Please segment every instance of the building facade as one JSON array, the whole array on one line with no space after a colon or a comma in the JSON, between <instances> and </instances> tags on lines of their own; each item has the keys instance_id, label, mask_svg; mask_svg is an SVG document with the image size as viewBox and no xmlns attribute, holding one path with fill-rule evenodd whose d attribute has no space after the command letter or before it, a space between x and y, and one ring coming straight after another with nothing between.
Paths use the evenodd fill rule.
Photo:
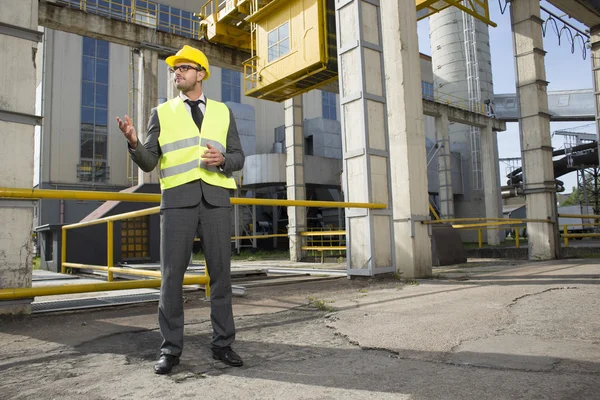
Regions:
<instances>
[{"instance_id":1,"label":"building facade","mask_svg":"<svg viewBox=\"0 0 600 400\"><path fill-rule=\"evenodd\" d=\"M136 94L138 90L136 78L138 50L116 44L59 31L46 30L40 55L42 67L38 79L38 104L44 119L42 128L36 135L36 165L34 184L35 188L111 191L121 191L137 185L138 173L128 154L125 141L115 121L117 116L130 115L136 121ZM283 198L285 194L285 162L284 113L283 104L244 96L241 73L211 66L211 78L203 83L206 96L227 103L233 111L247 158L240 195ZM304 151L308 157L306 163L315 179L307 178L307 186L313 185L308 198L323 200L342 200L340 181L342 159L339 95L314 89L303 95ZM95 210L104 202L66 200L42 200L35 211L35 226L79 222ZM186 36L196 28L190 26L191 12L160 5L153 22L158 30ZM428 164L429 189L432 203L436 202L438 181L437 170L435 122L432 117L424 116ZM433 99L434 90L431 58L421 54L421 79L424 98ZM464 195L462 172L466 161L460 152L453 152L453 194ZM171 83L166 64L159 59L158 80L158 104L167 100ZM338 212L331 224L341 227L343 219ZM124 10L110 9L111 19ZM268 159L263 156L279 152L280 157ZM107 10L97 9L100 14Z\"/></svg>"}]
</instances>

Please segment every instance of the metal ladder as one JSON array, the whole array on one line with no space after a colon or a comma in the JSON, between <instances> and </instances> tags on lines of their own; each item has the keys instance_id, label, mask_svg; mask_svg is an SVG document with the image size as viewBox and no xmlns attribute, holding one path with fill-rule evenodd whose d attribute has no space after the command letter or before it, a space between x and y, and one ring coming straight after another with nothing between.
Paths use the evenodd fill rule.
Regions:
<instances>
[{"instance_id":1,"label":"metal ladder","mask_svg":"<svg viewBox=\"0 0 600 400\"><path fill-rule=\"evenodd\" d=\"M463 28L467 77L467 84L469 100L469 110L476 113L481 102L481 94L479 70L477 51L477 37L475 17L462 11ZM473 190L483 190L483 178L480 143L480 129L476 127L470 127L469 132L471 148L472 178Z\"/></svg>"}]
</instances>

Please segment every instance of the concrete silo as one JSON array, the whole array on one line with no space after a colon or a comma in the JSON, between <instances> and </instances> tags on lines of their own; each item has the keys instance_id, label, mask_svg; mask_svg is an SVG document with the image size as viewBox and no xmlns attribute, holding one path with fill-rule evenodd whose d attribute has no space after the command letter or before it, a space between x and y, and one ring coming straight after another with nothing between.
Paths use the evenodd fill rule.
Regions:
<instances>
[{"instance_id":1,"label":"concrete silo","mask_svg":"<svg viewBox=\"0 0 600 400\"><path fill-rule=\"evenodd\" d=\"M439 101L446 102L457 107L481 111L486 100L493 100L493 90L488 25L454 7L451 7L429 17L430 37L435 98ZM451 153L461 153L462 161L464 195L454 195L454 207L455 217L485 217L484 191L479 129L460 124L450 123L449 130ZM476 231L463 231L463 240L476 240Z\"/></svg>"}]
</instances>

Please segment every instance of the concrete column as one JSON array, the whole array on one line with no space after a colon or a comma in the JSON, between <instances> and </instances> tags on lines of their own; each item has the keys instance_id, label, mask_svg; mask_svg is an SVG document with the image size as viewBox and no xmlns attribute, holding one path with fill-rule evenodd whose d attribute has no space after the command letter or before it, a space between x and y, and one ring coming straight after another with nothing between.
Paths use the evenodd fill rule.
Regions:
<instances>
[{"instance_id":1,"label":"concrete column","mask_svg":"<svg viewBox=\"0 0 600 400\"><path fill-rule=\"evenodd\" d=\"M591 51L592 73L594 92L596 116L595 118L596 124L596 132L599 139L600 137L600 25L591 28L590 33ZM599 150L600 150L600 140L598 140ZM599 160L600 158L600 152L599 153Z\"/></svg>"},{"instance_id":2,"label":"concrete column","mask_svg":"<svg viewBox=\"0 0 600 400\"><path fill-rule=\"evenodd\" d=\"M436 139L439 147L438 152L438 168L439 190L441 217L445 219L454 218L454 203L451 172L451 157L449 133L449 122L447 114L443 113L435 119Z\"/></svg>"},{"instance_id":3,"label":"concrete column","mask_svg":"<svg viewBox=\"0 0 600 400\"><path fill-rule=\"evenodd\" d=\"M41 124L41 118L35 117L36 81L36 54L41 35L38 31L38 2L31 0L0 2L0 20L4 25L0 31L0 46L3 62L0 63L0 140L0 187L21 188L31 188L33 184L34 164L34 127ZM11 199L0 199L0 220L3 224L0 228L0 288L15 288L32 287L32 231L34 202ZM0 313L30 313L29 300L0 302Z\"/></svg>"},{"instance_id":4,"label":"concrete column","mask_svg":"<svg viewBox=\"0 0 600 400\"><path fill-rule=\"evenodd\" d=\"M147 49L140 49L138 57L138 68L136 69L137 79L137 98L135 103L137 106L137 121L134 121L139 139L145 143L147 132L147 125L151 109L158 105L158 53ZM146 173L138 168L138 185L151 183L158 184L158 170L156 167L152 172Z\"/></svg>"},{"instance_id":5,"label":"concrete column","mask_svg":"<svg viewBox=\"0 0 600 400\"><path fill-rule=\"evenodd\" d=\"M492 128L490 124L485 128L481 129L481 151L483 175L483 180L485 196L486 218L502 218L502 209L499 174L499 166L497 140L497 134ZM501 241L501 234L502 230L496 229L487 229L487 243L491 245L498 245Z\"/></svg>"},{"instance_id":6,"label":"concrete column","mask_svg":"<svg viewBox=\"0 0 600 400\"><path fill-rule=\"evenodd\" d=\"M346 202L366 202L387 204L387 208L382 210L346 209L347 253L347 272L349 276L373 276L379 274L396 272L392 207L392 199L390 169L390 145L388 139L387 114L383 65L383 53L379 1L346 0L337 0L335 5L338 53L343 163L342 183Z\"/></svg>"},{"instance_id":7,"label":"concrete column","mask_svg":"<svg viewBox=\"0 0 600 400\"><path fill-rule=\"evenodd\" d=\"M394 156L390 158L393 205L393 211L396 269L405 278L430 276L432 263L430 238L428 226L420 222L430 219L428 205L429 200L426 167L426 157L423 110L421 101L414 101L421 98L421 80L416 17L413 0L381 0L381 21L383 34L383 57L386 74L387 111L390 151Z\"/></svg>"},{"instance_id":8,"label":"concrete column","mask_svg":"<svg viewBox=\"0 0 600 400\"><path fill-rule=\"evenodd\" d=\"M303 122L303 108L302 95L284 101L285 127L285 139L287 159L286 160L286 176L287 200L306 200L306 192L304 168L304 145ZM288 207L288 232L290 251L290 261L299 261L303 258L302 245L302 238L299 234L306 230L306 207Z\"/></svg>"},{"instance_id":9,"label":"concrete column","mask_svg":"<svg viewBox=\"0 0 600 400\"><path fill-rule=\"evenodd\" d=\"M527 224L529 258L533 260L544 260L557 258L559 254L556 201L556 193L553 168L547 93L547 85L544 61L545 53L543 49L542 23L539 0L512 0L510 12L514 44L516 85L520 111L519 123L524 179L524 190L526 197L527 215L528 219L549 219L555 223L535 222Z\"/></svg>"},{"instance_id":10,"label":"concrete column","mask_svg":"<svg viewBox=\"0 0 600 400\"><path fill-rule=\"evenodd\" d=\"M166 93L167 97L167 101L168 100L172 99L179 94L179 92L175 86L174 83L174 74L172 74L167 68L167 81L166 79L167 87Z\"/></svg>"}]
</instances>

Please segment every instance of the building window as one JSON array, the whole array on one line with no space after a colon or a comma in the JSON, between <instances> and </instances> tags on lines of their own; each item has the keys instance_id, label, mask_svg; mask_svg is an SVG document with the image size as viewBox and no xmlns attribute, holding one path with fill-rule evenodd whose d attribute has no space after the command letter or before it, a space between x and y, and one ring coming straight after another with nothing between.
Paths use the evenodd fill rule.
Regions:
<instances>
[{"instance_id":1,"label":"building window","mask_svg":"<svg viewBox=\"0 0 600 400\"><path fill-rule=\"evenodd\" d=\"M166 32L172 33L183 36L198 39L199 24L199 20L192 12L181 10L177 8L159 4L154 1L144 0L59 0L60 5L66 5L72 8L83 9L88 13L95 14L111 18L134 23Z\"/></svg>"},{"instance_id":2,"label":"building window","mask_svg":"<svg viewBox=\"0 0 600 400\"><path fill-rule=\"evenodd\" d=\"M336 94L322 91L322 110L323 118L334 120L337 120Z\"/></svg>"},{"instance_id":3,"label":"building window","mask_svg":"<svg viewBox=\"0 0 600 400\"><path fill-rule=\"evenodd\" d=\"M159 4L158 15L158 24L157 29L163 31L168 32L187 37L195 37L195 31L198 26L198 20L194 17L193 13L165 5Z\"/></svg>"},{"instance_id":4,"label":"building window","mask_svg":"<svg viewBox=\"0 0 600 400\"><path fill-rule=\"evenodd\" d=\"M241 103L240 97L241 95L241 90L240 73L226 69L222 69L222 83L221 87L222 91L221 100L223 102L230 102Z\"/></svg>"},{"instance_id":5,"label":"building window","mask_svg":"<svg viewBox=\"0 0 600 400\"><path fill-rule=\"evenodd\" d=\"M289 22L286 22L268 33L268 62L270 62L289 53L290 49L289 30Z\"/></svg>"},{"instance_id":6,"label":"building window","mask_svg":"<svg viewBox=\"0 0 600 400\"><path fill-rule=\"evenodd\" d=\"M108 178L107 156L108 122L108 82L109 42L83 37L81 101L80 161L78 168L78 175L81 181L90 182L105 182Z\"/></svg>"},{"instance_id":7,"label":"building window","mask_svg":"<svg viewBox=\"0 0 600 400\"><path fill-rule=\"evenodd\" d=\"M143 217L131 218L121 222L121 257L124 261L141 260L145 260L150 258L149 251L149 216L141 216Z\"/></svg>"},{"instance_id":8,"label":"building window","mask_svg":"<svg viewBox=\"0 0 600 400\"><path fill-rule=\"evenodd\" d=\"M422 94L423 98L431 100L433 100L434 96L434 93L433 84L425 81L422 81Z\"/></svg>"}]
</instances>

